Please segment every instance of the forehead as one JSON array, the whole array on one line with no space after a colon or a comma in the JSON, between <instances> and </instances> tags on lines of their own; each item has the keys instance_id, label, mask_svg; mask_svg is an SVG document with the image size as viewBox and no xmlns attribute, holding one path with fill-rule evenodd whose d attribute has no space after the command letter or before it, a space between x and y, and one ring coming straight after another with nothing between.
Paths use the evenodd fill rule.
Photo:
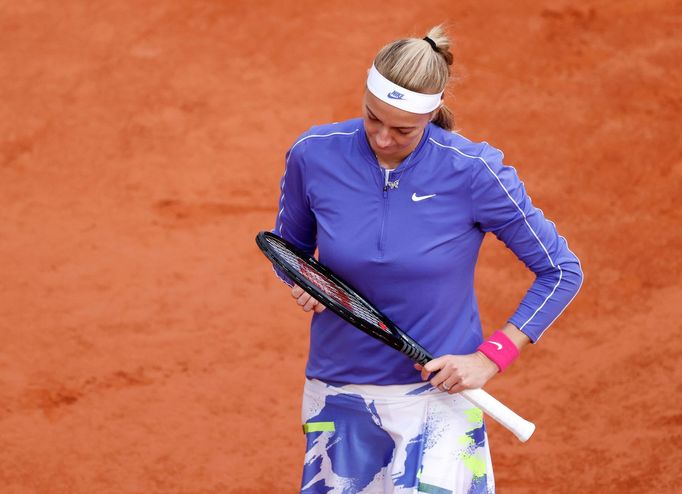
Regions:
<instances>
[{"instance_id":1,"label":"forehead","mask_svg":"<svg viewBox=\"0 0 682 494\"><path fill-rule=\"evenodd\" d=\"M379 99L366 89L363 101L363 107L368 108L371 113L386 125L393 127L414 127L422 125L424 120L428 120L429 116L425 115L408 112L392 106Z\"/></svg>"}]
</instances>

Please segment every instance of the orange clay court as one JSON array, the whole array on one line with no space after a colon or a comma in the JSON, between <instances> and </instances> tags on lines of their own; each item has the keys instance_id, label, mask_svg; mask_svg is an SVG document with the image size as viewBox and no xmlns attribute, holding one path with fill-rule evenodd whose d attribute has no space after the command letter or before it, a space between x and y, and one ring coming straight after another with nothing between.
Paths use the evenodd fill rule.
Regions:
<instances>
[{"instance_id":1,"label":"orange clay court","mask_svg":"<svg viewBox=\"0 0 682 494\"><path fill-rule=\"evenodd\" d=\"M578 297L536 346L527 349L513 368L489 382L487 390L538 425L536 435L524 445L493 421L488 421L498 493L682 493L682 341L680 337L682 314L682 143L682 5L678 0L598 1L368 1L296 2L176 1L0 1L0 493L7 494L230 494L290 493L298 491L304 445L298 416L310 317L299 310L253 242L256 232L273 227L285 151L308 126L359 116L365 74L377 49L397 37L422 34L431 26L445 21L453 38L457 79L446 96L462 134L500 147L521 175L534 201L556 224L582 262L586 281ZM475 280L486 334L503 324L531 282L531 275L493 236L485 241Z\"/></svg>"}]
</instances>

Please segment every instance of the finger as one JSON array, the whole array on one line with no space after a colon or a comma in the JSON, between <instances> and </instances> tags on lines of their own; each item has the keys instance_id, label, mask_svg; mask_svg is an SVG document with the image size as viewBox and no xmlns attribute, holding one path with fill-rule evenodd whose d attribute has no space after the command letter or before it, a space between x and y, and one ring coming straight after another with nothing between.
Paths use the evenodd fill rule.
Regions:
<instances>
[{"instance_id":1,"label":"finger","mask_svg":"<svg viewBox=\"0 0 682 494\"><path fill-rule=\"evenodd\" d=\"M449 394L453 394L458 392L461 390L459 384L458 379L452 375L448 379L444 380L440 385L440 389L449 393Z\"/></svg>"},{"instance_id":2,"label":"finger","mask_svg":"<svg viewBox=\"0 0 682 494\"><path fill-rule=\"evenodd\" d=\"M434 387L441 387L444 382L451 376L445 374L444 370L435 374L435 376L428 382Z\"/></svg>"},{"instance_id":3,"label":"finger","mask_svg":"<svg viewBox=\"0 0 682 494\"><path fill-rule=\"evenodd\" d=\"M300 287L298 285L294 285L292 288L291 293L292 297L297 298L299 298L304 292L304 290Z\"/></svg>"},{"instance_id":4,"label":"finger","mask_svg":"<svg viewBox=\"0 0 682 494\"><path fill-rule=\"evenodd\" d=\"M415 369L421 373L421 377L422 381L426 381L428 379L428 375L430 375L423 370L423 365L422 365L418 363L414 363L413 365Z\"/></svg>"},{"instance_id":5,"label":"finger","mask_svg":"<svg viewBox=\"0 0 682 494\"><path fill-rule=\"evenodd\" d=\"M430 373L435 372L441 369L444 365L445 360L441 357L432 360L428 362L424 365L424 370L425 370Z\"/></svg>"},{"instance_id":6,"label":"finger","mask_svg":"<svg viewBox=\"0 0 682 494\"><path fill-rule=\"evenodd\" d=\"M298 305L303 306L312 298L309 294L305 293L304 293L298 297L297 301L296 301Z\"/></svg>"},{"instance_id":7,"label":"finger","mask_svg":"<svg viewBox=\"0 0 682 494\"><path fill-rule=\"evenodd\" d=\"M324 305L318 302L314 307L314 311L317 313L319 313L325 310L326 308Z\"/></svg>"},{"instance_id":8,"label":"finger","mask_svg":"<svg viewBox=\"0 0 682 494\"><path fill-rule=\"evenodd\" d=\"M458 384L461 384L462 377L457 370L453 370L449 368L442 368L429 382L435 387L440 387L440 389L448 391Z\"/></svg>"},{"instance_id":9,"label":"finger","mask_svg":"<svg viewBox=\"0 0 682 494\"><path fill-rule=\"evenodd\" d=\"M463 385L461 381L460 381L450 385L450 389L448 391L449 394L452 394L459 393L469 388ZM448 383L445 384L448 385Z\"/></svg>"},{"instance_id":10,"label":"finger","mask_svg":"<svg viewBox=\"0 0 682 494\"><path fill-rule=\"evenodd\" d=\"M309 298L303 306L303 311L308 312L314 308L318 303L318 301L312 297L309 297Z\"/></svg>"},{"instance_id":11,"label":"finger","mask_svg":"<svg viewBox=\"0 0 682 494\"><path fill-rule=\"evenodd\" d=\"M423 381L425 381L429 380L429 376L433 373L438 372L438 370L434 371L430 371L427 367L428 363L422 366L421 367L421 376Z\"/></svg>"}]
</instances>

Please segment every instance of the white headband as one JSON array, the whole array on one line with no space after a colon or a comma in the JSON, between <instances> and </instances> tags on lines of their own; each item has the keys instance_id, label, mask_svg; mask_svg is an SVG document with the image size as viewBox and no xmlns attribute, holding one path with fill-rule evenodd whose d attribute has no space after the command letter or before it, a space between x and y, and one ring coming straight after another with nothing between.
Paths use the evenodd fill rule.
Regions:
<instances>
[{"instance_id":1,"label":"white headband","mask_svg":"<svg viewBox=\"0 0 682 494\"><path fill-rule=\"evenodd\" d=\"M423 114L429 113L440 106L443 92L435 94L427 94L419 93L403 88L387 79L373 65L368 73L367 86L368 90L375 96L386 103L395 107L412 113Z\"/></svg>"}]
</instances>

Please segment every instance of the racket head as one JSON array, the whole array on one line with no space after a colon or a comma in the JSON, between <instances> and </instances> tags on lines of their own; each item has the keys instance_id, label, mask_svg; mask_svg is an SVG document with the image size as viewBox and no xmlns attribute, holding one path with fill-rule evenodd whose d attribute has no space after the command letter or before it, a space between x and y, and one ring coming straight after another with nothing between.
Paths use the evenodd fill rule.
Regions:
<instances>
[{"instance_id":1,"label":"racket head","mask_svg":"<svg viewBox=\"0 0 682 494\"><path fill-rule=\"evenodd\" d=\"M305 291L333 312L354 326L400 351L417 363L424 364L433 358L430 354L401 330L387 317L375 307L361 294L347 282L320 263L314 258L272 232L262 231L256 236L256 243L267 258Z\"/></svg>"}]
</instances>

